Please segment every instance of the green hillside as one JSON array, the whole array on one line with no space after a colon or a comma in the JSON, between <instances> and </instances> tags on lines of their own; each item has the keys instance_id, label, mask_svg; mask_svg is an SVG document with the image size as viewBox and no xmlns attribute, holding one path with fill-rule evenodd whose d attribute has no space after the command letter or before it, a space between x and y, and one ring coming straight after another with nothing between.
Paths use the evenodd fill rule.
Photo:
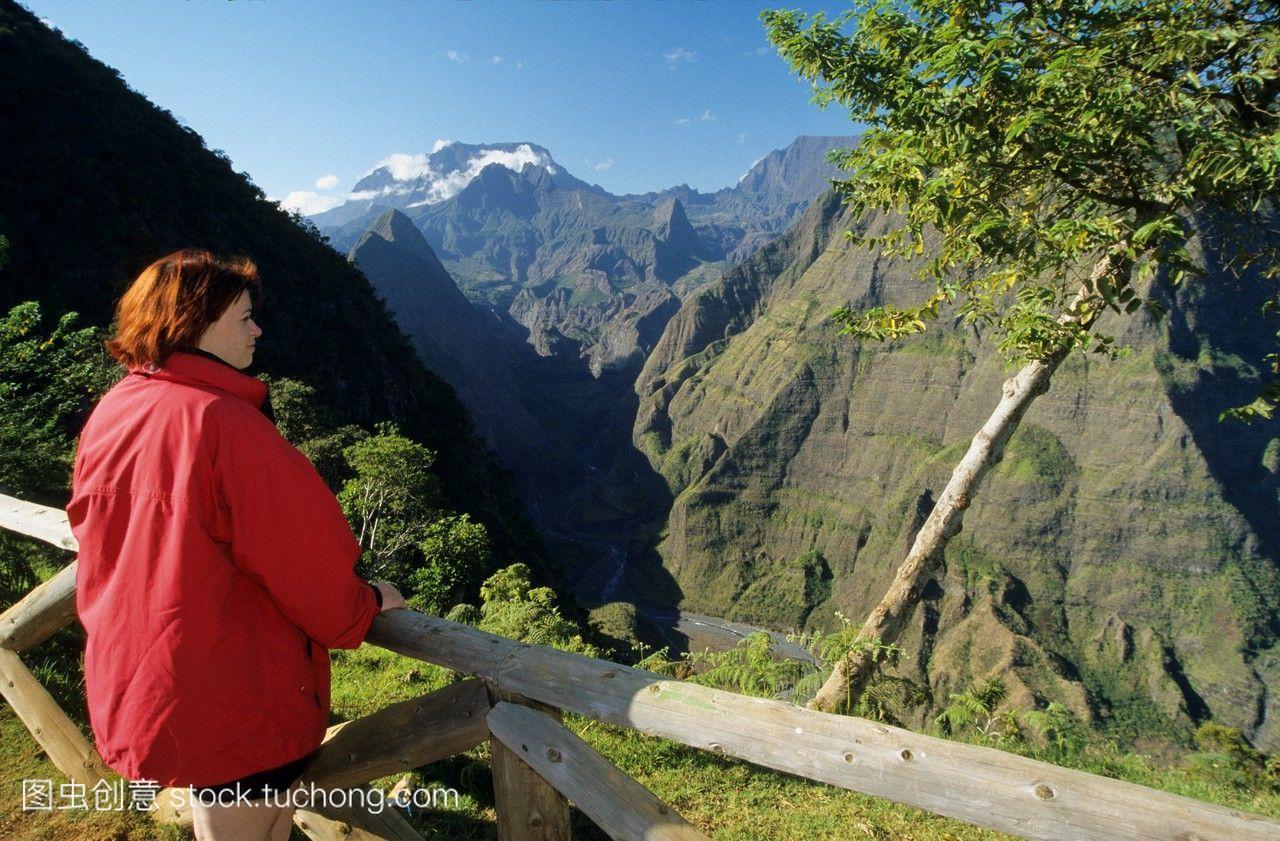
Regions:
<instances>
[{"instance_id":1,"label":"green hillside","mask_svg":"<svg viewBox=\"0 0 1280 841\"><path fill-rule=\"evenodd\" d=\"M1280 422L1219 423L1217 413L1250 399L1270 334L1257 312L1262 286L1219 274L1175 293L1158 285L1152 292L1169 307L1168 317L1107 324L1131 349L1122 359L1070 356L1011 441L1005 460L986 481L912 623L903 670L928 686L931 699L918 713L922 722L954 691L991 672L1004 674L1013 703L1025 707L1056 700L1115 736L1187 744L1194 725L1208 718L1241 728L1261 745L1280 745L1275 701L1280 675L1275 643L1280 595L1280 496L1275 461ZM655 560L676 577L687 609L785 628L833 627L837 609L859 621L883 594L924 515L996 399L1007 371L993 349L960 325L886 346L839 338L827 315L838 305L910 304L923 294L907 267L852 246L840 234L852 224L833 195L819 201L792 231L683 305L651 356L636 386L641 401L634 438L676 497L659 533ZM1233 291L1207 300L1202 291L1213 283ZM643 592L648 574L637 574L632 583Z\"/></svg>"}]
</instances>

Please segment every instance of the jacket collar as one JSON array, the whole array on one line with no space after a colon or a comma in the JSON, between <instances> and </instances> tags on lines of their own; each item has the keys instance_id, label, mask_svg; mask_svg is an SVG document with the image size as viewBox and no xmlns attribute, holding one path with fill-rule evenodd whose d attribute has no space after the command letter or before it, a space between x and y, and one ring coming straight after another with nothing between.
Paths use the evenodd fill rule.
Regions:
<instances>
[{"instance_id":1,"label":"jacket collar","mask_svg":"<svg viewBox=\"0 0 1280 841\"><path fill-rule=\"evenodd\" d=\"M267 385L256 378L247 375L212 354L200 353L184 350L174 350L159 367L152 365L131 367L130 373L154 379L211 387L231 393L256 408L261 408L267 393Z\"/></svg>"}]
</instances>

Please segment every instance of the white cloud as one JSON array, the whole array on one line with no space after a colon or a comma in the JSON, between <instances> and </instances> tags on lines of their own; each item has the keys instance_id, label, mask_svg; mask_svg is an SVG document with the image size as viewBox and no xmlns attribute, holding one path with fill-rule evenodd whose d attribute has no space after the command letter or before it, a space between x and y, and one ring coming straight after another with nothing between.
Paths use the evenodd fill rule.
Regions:
<instances>
[{"instance_id":1,"label":"white cloud","mask_svg":"<svg viewBox=\"0 0 1280 841\"><path fill-rule=\"evenodd\" d=\"M464 63L468 61L469 57L467 54L451 49L446 51L446 55L448 59L456 63Z\"/></svg>"},{"instance_id":2,"label":"white cloud","mask_svg":"<svg viewBox=\"0 0 1280 841\"><path fill-rule=\"evenodd\" d=\"M338 177L333 174L328 174L318 178L315 182L315 187L322 190L331 190L337 185Z\"/></svg>"},{"instance_id":3,"label":"white cloud","mask_svg":"<svg viewBox=\"0 0 1280 841\"><path fill-rule=\"evenodd\" d=\"M552 174L559 172L548 155L535 151L529 144L523 144L512 151L492 150L481 152L470 159L460 168L442 175L431 167L427 154L394 153L376 164L365 176L385 168L396 182L375 190L363 190L347 194L346 199L353 201L365 201L381 197L411 194L426 197L407 206L414 207L445 201L460 191L475 178L485 166L496 163L518 172L528 165L542 166ZM456 141L440 139L436 141L432 152L438 152Z\"/></svg>"},{"instance_id":4,"label":"white cloud","mask_svg":"<svg viewBox=\"0 0 1280 841\"><path fill-rule=\"evenodd\" d=\"M678 125L687 125L691 123L693 119L686 117L674 119L674 123Z\"/></svg>"},{"instance_id":5,"label":"white cloud","mask_svg":"<svg viewBox=\"0 0 1280 841\"><path fill-rule=\"evenodd\" d=\"M715 116L710 109L706 109L699 118L701 122L712 122L716 120Z\"/></svg>"},{"instance_id":6,"label":"white cloud","mask_svg":"<svg viewBox=\"0 0 1280 841\"><path fill-rule=\"evenodd\" d=\"M764 160L764 156L755 161L739 179L737 183L741 183L741 181L747 177L750 173L760 162Z\"/></svg>"},{"instance_id":7,"label":"white cloud","mask_svg":"<svg viewBox=\"0 0 1280 841\"><path fill-rule=\"evenodd\" d=\"M342 202L341 198L330 196L322 196L310 191L299 190L290 192L279 204L287 210L295 210L306 216L314 215L325 211L337 206Z\"/></svg>"},{"instance_id":8,"label":"white cloud","mask_svg":"<svg viewBox=\"0 0 1280 841\"><path fill-rule=\"evenodd\" d=\"M681 46L671 52L663 54L663 57L666 61L670 69L674 70L680 62L688 63L693 61L696 53Z\"/></svg>"},{"instance_id":9,"label":"white cloud","mask_svg":"<svg viewBox=\"0 0 1280 841\"><path fill-rule=\"evenodd\" d=\"M743 143L747 136L745 133L739 133L736 138L736 143Z\"/></svg>"},{"instance_id":10,"label":"white cloud","mask_svg":"<svg viewBox=\"0 0 1280 841\"><path fill-rule=\"evenodd\" d=\"M415 182L390 184L376 190L365 190L348 193L346 199L352 201L363 201L388 196L407 195L415 190Z\"/></svg>"},{"instance_id":11,"label":"white cloud","mask_svg":"<svg viewBox=\"0 0 1280 841\"><path fill-rule=\"evenodd\" d=\"M762 46L757 48L753 51L755 55L762 56L768 54L772 52L772 48L767 46Z\"/></svg>"},{"instance_id":12,"label":"white cloud","mask_svg":"<svg viewBox=\"0 0 1280 841\"><path fill-rule=\"evenodd\" d=\"M522 69L526 66L525 65L523 61L517 62L517 66L516 64L517 69Z\"/></svg>"},{"instance_id":13,"label":"white cloud","mask_svg":"<svg viewBox=\"0 0 1280 841\"><path fill-rule=\"evenodd\" d=\"M597 171L602 172L611 168L614 162L612 158L610 157L596 164L594 168Z\"/></svg>"},{"instance_id":14,"label":"white cloud","mask_svg":"<svg viewBox=\"0 0 1280 841\"><path fill-rule=\"evenodd\" d=\"M386 167L395 181L406 181L433 174L426 154L411 155L403 153L394 153L375 165L371 171Z\"/></svg>"},{"instance_id":15,"label":"white cloud","mask_svg":"<svg viewBox=\"0 0 1280 841\"><path fill-rule=\"evenodd\" d=\"M425 199L411 206L436 203L444 201L461 191L488 165L496 163L517 172L529 165L544 167L554 175L557 171L548 157L535 151L527 144L523 144L514 151L491 150L483 152L470 159L464 167L434 180L427 188L427 195Z\"/></svg>"},{"instance_id":16,"label":"white cloud","mask_svg":"<svg viewBox=\"0 0 1280 841\"><path fill-rule=\"evenodd\" d=\"M58 31L56 26L51 19L43 17L39 18L39 22L44 25L51 30Z\"/></svg>"},{"instance_id":17,"label":"white cloud","mask_svg":"<svg viewBox=\"0 0 1280 841\"><path fill-rule=\"evenodd\" d=\"M493 55L491 61L492 64L501 64L504 60L503 56L497 55Z\"/></svg>"}]
</instances>

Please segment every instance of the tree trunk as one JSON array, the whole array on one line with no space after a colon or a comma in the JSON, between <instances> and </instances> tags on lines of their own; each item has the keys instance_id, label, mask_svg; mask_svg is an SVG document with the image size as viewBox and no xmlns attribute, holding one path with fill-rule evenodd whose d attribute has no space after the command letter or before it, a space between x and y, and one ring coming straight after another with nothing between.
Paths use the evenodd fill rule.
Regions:
<instances>
[{"instance_id":1,"label":"tree trunk","mask_svg":"<svg viewBox=\"0 0 1280 841\"><path fill-rule=\"evenodd\" d=\"M823 711L851 710L870 680L876 667L874 644L889 645L897 639L919 601L924 586L937 567L949 540L961 530L963 514L986 473L1001 460L1005 445L1036 397L1048 390L1052 374L1070 352L1070 347L1029 363L1004 384L1002 400L975 437L919 532L885 596L866 618L857 638L860 644L838 661L829 677L808 706ZM1059 321L1090 327L1099 309L1097 290L1104 279L1130 270L1130 263L1110 255L1101 258Z\"/></svg>"}]
</instances>

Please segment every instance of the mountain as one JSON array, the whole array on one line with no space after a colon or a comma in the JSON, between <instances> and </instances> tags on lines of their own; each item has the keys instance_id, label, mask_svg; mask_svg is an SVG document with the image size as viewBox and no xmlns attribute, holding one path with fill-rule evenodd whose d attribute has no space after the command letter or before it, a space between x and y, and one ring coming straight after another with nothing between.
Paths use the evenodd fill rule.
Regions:
<instances>
[{"instance_id":1,"label":"mountain","mask_svg":"<svg viewBox=\"0 0 1280 841\"><path fill-rule=\"evenodd\" d=\"M930 687L934 708L992 670L1005 676L1013 703L1026 707L1054 699L1121 735L1184 739L1205 718L1241 728L1260 746L1279 746L1280 632L1280 420L1244 426L1219 422L1220 411L1247 401L1276 330L1258 315L1264 284L1230 277L1208 253L1209 276L1173 291L1159 282L1151 292L1170 309L1164 320L1110 318L1102 324L1132 349L1117 361L1076 353L1056 373L1051 391L1037 400L975 499L903 641L904 672ZM909 266L851 246L840 234L854 225L833 193L818 201L792 230L681 304L638 377L634 442L666 484L673 501L652 528L654 555L630 569L630 586L645 599L671 599L670 584L656 594L650 582L669 573L684 608L784 628L833 627L836 609L859 622L882 595L938 491L996 401L1008 369L972 329L944 322L924 336L886 346L838 337L827 316L838 305L909 304L924 294ZM867 221L873 234L888 229L886 219Z\"/></svg>"},{"instance_id":2,"label":"mountain","mask_svg":"<svg viewBox=\"0 0 1280 841\"><path fill-rule=\"evenodd\" d=\"M130 281L151 261L182 246L205 247L220 253L243 253L255 260L264 280L266 303L258 312L264 330L255 369L308 382L338 423L372 424L389 420L440 454L436 466L451 507L473 513L490 527L500 557L516 556L542 566L543 551L519 514L521 506L495 458L479 443L455 391L424 367L365 277L271 202L219 152L208 150L200 136L129 88L117 72L90 57L79 43L68 41L11 0L0 0L0 149L4 150L5 177L0 178L0 234L9 240L8 260L0 269L0 308L35 299L52 318L74 309L88 323L106 327L112 320L114 303Z\"/></svg>"},{"instance_id":3,"label":"mountain","mask_svg":"<svg viewBox=\"0 0 1280 841\"><path fill-rule=\"evenodd\" d=\"M561 456L567 446L530 413L522 401L525 390L519 368L534 354L488 312L473 307L454 283L419 230L401 211L390 209L379 216L354 245L348 257L372 283L428 368L449 383L458 393L482 437L521 481L568 469Z\"/></svg>"},{"instance_id":4,"label":"mountain","mask_svg":"<svg viewBox=\"0 0 1280 841\"><path fill-rule=\"evenodd\" d=\"M541 173L559 189L605 192L571 176L555 163L546 149L531 143L501 143L480 145L441 142L430 155L394 155L362 177L354 186L347 201L339 207L313 216L312 221L321 228L343 225L389 208L407 210L440 203L451 198L465 188L489 166L497 166L519 174L528 167Z\"/></svg>"},{"instance_id":5,"label":"mountain","mask_svg":"<svg viewBox=\"0 0 1280 841\"><path fill-rule=\"evenodd\" d=\"M830 150L856 145L858 138L846 136L799 136L784 149L775 149L752 165L734 186L703 195L683 185L663 192L628 197L653 201L676 197L689 209L690 217L710 243L717 237L730 237L716 242L726 262L736 266L759 248L791 227L816 198L830 189L832 179L840 176L840 171L826 160Z\"/></svg>"},{"instance_id":6,"label":"mountain","mask_svg":"<svg viewBox=\"0 0 1280 841\"><path fill-rule=\"evenodd\" d=\"M482 433L513 474L547 534L587 534L607 523L617 527L651 504L651 483L626 480L647 467L629 445L636 405L633 380L686 293L716 277L726 266L725 249L740 244L749 228L755 236L785 227L833 171L822 155L841 138L802 138L756 163L737 186L709 196L682 186L660 193L619 197L574 178L536 144L441 144L428 156L392 156L360 180L348 204L313 218L335 247L344 248L371 280L424 360L458 390ZM582 553L583 540L566 538L560 549L575 557ZM616 476L627 488L597 495ZM478 308L467 313L455 286Z\"/></svg>"},{"instance_id":7,"label":"mountain","mask_svg":"<svg viewBox=\"0 0 1280 841\"><path fill-rule=\"evenodd\" d=\"M311 218L337 249L348 250L378 216L390 207L401 210L414 222L466 296L511 322L540 355L580 361L597 378L606 370L636 371L683 295L716 277L729 263L786 228L823 189L835 170L823 158L826 149L853 139L804 137L759 161L735 187L706 195L683 186L659 193L618 197L572 176L544 148L531 143L438 145L430 155L394 155L359 180L346 204Z\"/></svg>"}]
</instances>

